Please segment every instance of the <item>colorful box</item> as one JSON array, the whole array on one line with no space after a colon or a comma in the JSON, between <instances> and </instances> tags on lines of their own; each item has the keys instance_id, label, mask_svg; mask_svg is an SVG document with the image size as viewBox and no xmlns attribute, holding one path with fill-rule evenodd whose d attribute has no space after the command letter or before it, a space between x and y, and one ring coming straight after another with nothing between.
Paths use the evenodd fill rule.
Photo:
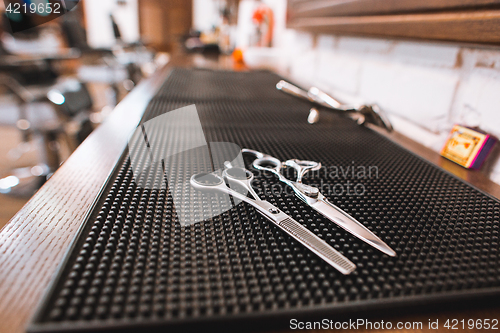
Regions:
<instances>
[{"instance_id":1,"label":"colorful box","mask_svg":"<svg viewBox=\"0 0 500 333\"><path fill-rule=\"evenodd\" d=\"M479 169L494 145L497 139L484 132L474 129L458 125L455 125L451 131L449 136L441 152L442 156L467 168L474 169Z\"/></svg>"}]
</instances>

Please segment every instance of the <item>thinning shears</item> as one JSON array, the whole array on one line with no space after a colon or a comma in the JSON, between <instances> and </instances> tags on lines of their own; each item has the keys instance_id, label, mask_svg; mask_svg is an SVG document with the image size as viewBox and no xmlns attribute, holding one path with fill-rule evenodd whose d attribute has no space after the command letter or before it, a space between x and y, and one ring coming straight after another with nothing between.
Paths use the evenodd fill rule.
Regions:
<instances>
[{"instance_id":1,"label":"thinning shears","mask_svg":"<svg viewBox=\"0 0 500 333\"><path fill-rule=\"evenodd\" d=\"M340 272L344 274L349 274L356 269L355 264L333 248L327 243L296 221L291 217L267 201L261 200L252 187L251 183L254 177L253 173L243 168L229 167L223 171L222 177L214 173L202 173L193 175L190 180L191 185L196 189L200 190L221 192L230 195L255 207L259 213L277 226ZM240 186L246 190L253 198L251 198L233 189L233 187ZM228 180L229 186L227 185L225 180Z\"/></svg>"},{"instance_id":2,"label":"thinning shears","mask_svg":"<svg viewBox=\"0 0 500 333\"><path fill-rule=\"evenodd\" d=\"M322 167L319 162L299 160L293 159L282 162L278 159L274 157L255 150L243 148L241 153L247 153L256 157L252 164L255 169L271 172L277 176L279 180L292 188L297 197L316 211L331 221L345 230L373 247L390 256L395 256L396 252L372 232L359 222L341 209L332 203L320 192L318 188L302 183L302 179L306 173L312 170L318 170ZM283 166L291 167L297 171L297 179L294 181L287 179L281 172Z\"/></svg>"}]
</instances>

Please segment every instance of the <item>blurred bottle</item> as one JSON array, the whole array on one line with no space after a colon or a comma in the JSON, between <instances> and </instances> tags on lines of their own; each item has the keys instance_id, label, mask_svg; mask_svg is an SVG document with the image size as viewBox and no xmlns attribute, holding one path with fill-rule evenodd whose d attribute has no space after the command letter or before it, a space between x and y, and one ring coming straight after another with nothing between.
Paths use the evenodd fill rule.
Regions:
<instances>
[{"instance_id":1,"label":"blurred bottle","mask_svg":"<svg viewBox=\"0 0 500 333\"><path fill-rule=\"evenodd\" d=\"M274 15L272 9L268 6L262 3L261 2L254 11L252 16L252 20L256 27L256 34L257 38L254 44L255 46L266 47L271 47L272 45L273 34L274 24Z\"/></svg>"},{"instance_id":2,"label":"blurred bottle","mask_svg":"<svg viewBox=\"0 0 500 333\"><path fill-rule=\"evenodd\" d=\"M222 53L226 54L230 54L234 48L233 46L231 32L231 27L229 24L229 19L230 11L226 6L221 12L222 22L219 29L219 47Z\"/></svg>"}]
</instances>

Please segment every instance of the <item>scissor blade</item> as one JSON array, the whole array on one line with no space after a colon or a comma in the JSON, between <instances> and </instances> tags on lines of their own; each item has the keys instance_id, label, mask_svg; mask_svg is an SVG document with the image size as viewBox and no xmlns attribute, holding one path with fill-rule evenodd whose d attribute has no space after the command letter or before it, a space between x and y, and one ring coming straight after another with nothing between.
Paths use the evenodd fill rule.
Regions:
<instances>
[{"instance_id":1,"label":"scissor blade","mask_svg":"<svg viewBox=\"0 0 500 333\"><path fill-rule=\"evenodd\" d=\"M356 265L328 244L313 233L291 218L286 218L278 223L279 227L329 264L343 274L348 275L356 269Z\"/></svg>"},{"instance_id":2,"label":"scissor blade","mask_svg":"<svg viewBox=\"0 0 500 333\"><path fill-rule=\"evenodd\" d=\"M336 224L355 236L386 254L390 256L395 256L396 252L392 249L368 229L356 220L339 208L325 199L319 200L310 206Z\"/></svg>"},{"instance_id":3,"label":"scissor blade","mask_svg":"<svg viewBox=\"0 0 500 333\"><path fill-rule=\"evenodd\" d=\"M262 200L258 201L250 200L250 204L256 208L260 213L271 221L296 240L321 258L327 263L343 274L348 275L356 269L356 265L323 240L286 214L270 203Z\"/></svg>"}]
</instances>

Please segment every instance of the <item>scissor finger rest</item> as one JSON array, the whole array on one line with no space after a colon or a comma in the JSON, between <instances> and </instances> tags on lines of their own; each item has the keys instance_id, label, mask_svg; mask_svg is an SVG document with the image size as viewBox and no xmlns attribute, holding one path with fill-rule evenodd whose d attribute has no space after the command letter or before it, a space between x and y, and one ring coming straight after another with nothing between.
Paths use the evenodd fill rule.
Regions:
<instances>
[{"instance_id":1,"label":"scissor finger rest","mask_svg":"<svg viewBox=\"0 0 500 333\"><path fill-rule=\"evenodd\" d=\"M284 162L285 165L294 168L297 172L297 177L296 181L301 184L303 176L309 171L312 170L319 170L321 167L321 163L313 161L312 161L292 159Z\"/></svg>"}]
</instances>

